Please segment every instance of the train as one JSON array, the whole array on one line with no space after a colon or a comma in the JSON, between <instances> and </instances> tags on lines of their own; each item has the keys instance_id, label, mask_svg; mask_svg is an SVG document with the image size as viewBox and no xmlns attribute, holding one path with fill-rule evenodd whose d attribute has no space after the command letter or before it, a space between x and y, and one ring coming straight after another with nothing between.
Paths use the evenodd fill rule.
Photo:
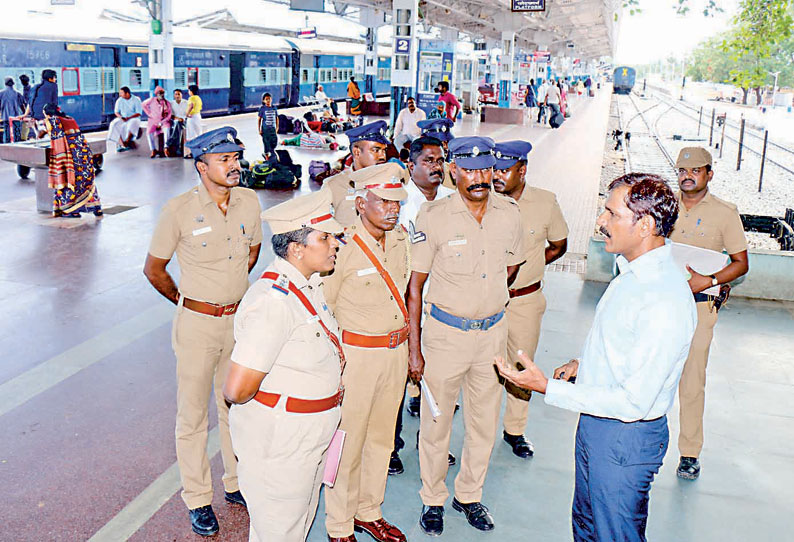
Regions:
<instances>
[{"instance_id":1,"label":"train","mask_svg":"<svg viewBox=\"0 0 794 542\"><path fill-rule=\"evenodd\" d=\"M256 110L261 104L262 93L270 92L277 107L302 106L321 84L326 94L333 99L345 99L350 76L354 76L364 93L364 75L356 71L356 57L364 57L364 44L320 39L292 39L267 35L177 26L174 30L174 86L186 92L188 85L198 85L203 104L202 116L217 116ZM154 86L149 76L148 34L146 25L107 20L81 28L79 36L64 35L63 26L48 28L38 23L30 32L15 34L6 30L0 31L0 78L14 76L19 91L18 75L27 74L32 84L40 81L41 70L48 68L56 71L61 109L76 120L83 130L97 130L106 128L114 116L113 108L121 87L126 86L141 99L148 98ZM387 95L390 91L391 47L379 46L377 77L373 77L373 95Z\"/></svg>"},{"instance_id":2,"label":"train","mask_svg":"<svg viewBox=\"0 0 794 542\"><path fill-rule=\"evenodd\" d=\"M614 69L613 76L613 93L618 94L624 94L629 95L634 86L636 77L636 71L634 68L626 66L619 66Z\"/></svg>"}]
</instances>

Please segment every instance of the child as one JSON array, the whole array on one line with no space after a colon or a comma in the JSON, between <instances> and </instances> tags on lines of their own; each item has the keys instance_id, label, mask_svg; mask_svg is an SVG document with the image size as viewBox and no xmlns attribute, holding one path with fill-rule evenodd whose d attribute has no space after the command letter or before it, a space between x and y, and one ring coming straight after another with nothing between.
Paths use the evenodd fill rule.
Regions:
<instances>
[{"instance_id":1,"label":"child","mask_svg":"<svg viewBox=\"0 0 794 542\"><path fill-rule=\"evenodd\" d=\"M278 117L277 108L272 105L272 94L265 92L262 97L262 101L263 105L259 108L258 115L258 129L263 142L264 150L263 155L267 161L269 160L275 149L278 144L278 139L277 135L278 127Z\"/></svg>"},{"instance_id":2,"label":"child","mask_svg":"<svg viewBox=\"0 0 794 542\"><path fill-rule=\"evenodd\" d=\"M435 109L430 112L427 118L429 119L442 118L446 117L445 107L445 103L440 100L437 104Z\"/></svg>"}]
</instances>

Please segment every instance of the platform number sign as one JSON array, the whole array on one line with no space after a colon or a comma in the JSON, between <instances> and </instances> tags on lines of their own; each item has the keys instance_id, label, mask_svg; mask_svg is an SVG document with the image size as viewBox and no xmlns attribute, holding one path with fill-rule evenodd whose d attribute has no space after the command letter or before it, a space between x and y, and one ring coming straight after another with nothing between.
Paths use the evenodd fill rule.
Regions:
<instances>
[{"instance_id":1,"label":"platform number sign","mask_svg":"<svg viewBox=\"0 0 794 542\"><path fill-rule=\"evenodd\" d=\"M516 12L541 12L545 11L546 0L511 0L511 11Z\"/></svg>"},{"instance_id":2,"label":"platform number sign","mask_svg":"<svg viewBox=\"0 0 794 542\"><path fill-rule=\"evenodd\" d=\"M410 38L404 38L398 37L395 38L394 49L395 53L400 54L410 54Z\"/></svg>"}]
</instances>

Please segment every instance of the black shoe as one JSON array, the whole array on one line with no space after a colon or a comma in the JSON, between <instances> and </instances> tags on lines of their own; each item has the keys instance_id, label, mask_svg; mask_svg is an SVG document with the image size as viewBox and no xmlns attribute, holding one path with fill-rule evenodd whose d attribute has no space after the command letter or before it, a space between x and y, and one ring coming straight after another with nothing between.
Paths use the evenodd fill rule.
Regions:
<instances>
[{"instance_id":1,"label":"black shoe","mask_svg":"<svg viewBox=\"0 0 794 542\"><path fill-rule=\"evenodd\" d=\"M189 510L189 515L193 532L203 536L211 536L216 534L219 530L219 524L210 504L195 509Z\"/></svg>"},{"instance_id":2,"label":"black shoe","mask_svg":"<svg viewBox=\"0 0 794 542\"><path fill-rule=\"evenodd\" d=\"M404 467L398 452L393 451L390 458L388 470L388 475L396 475L404 473Z\"/></svg>"},{"instance_id":3,"label":"black shoe","mask_svg":"<svg viewBox=\"0 0 794 542\"><path fill-rule=\"evenodd\" d=\"M408 404L406 408L407 411L411 417L420 417L420 397L418 396L416 397L410 397Z\"/></svg>"},{"instance_id":4,"label":"black shoe","mask_svg":"<svg viewBox=\"0 0 794 542\"><path fill-rule=\"evenodd\" d=\"M479 502L468 503L464 504L457 500L457 498L453 498L452 505L454 509L465 514L470 525L481 531L489 531L494 529L494 524L493 519L487 508Z\"/></svg>"},{"instance_id":5,"label":"black shoe","mask_svg":"<svg viewBox=\"0 0 794 542\"><path fill-rule=\"evenodd\" d=\"M695 480L700 476L701 467L698 458L681 456L677 471L677 477L688 480Z\"/></svg>"},{"instance_id":6,"label":"black shoe","mask_svg":"<svg viewBox=\"0 0 794 542\"><path fill-rule=\"evenodd\" d=\"M430 536L440 536L443 531L444 506L429 506L423 505L419 524L424 533Z\"/></svg>"},{"instance_id":7,"label":"black shoe","mask_svg":"<svg viewBox=\"0 0 794 542\"><path fill-rule=\"evenodd\" d=\"M503 436L504 441L508 443L512 448L513 454L521 458L528 458L534 456L534 447L532 443L527 440L523 435L512 435L504 431Z\"/></svg>"},{"instance_id":8,"label":"black shoe","mask_svg":"<svg viewBox=\"0 0 794 542\"><path fill-rule=\"evenodd\" d=\"M456 463L456 458L450 451L448 454L448 465L450 466L454 466Z\"/></svg>"},{"instance_id":9,"label":"black shoe","mask_svg":"<svg viewBox=\"0 0 794 542\"><path fill-rule=\"evenodd\" d=\"M247 508L247 504L240 490L232 492L225 492L225 500L230 503L235 504L241 505Z\"/></svg>"}]
</instances>

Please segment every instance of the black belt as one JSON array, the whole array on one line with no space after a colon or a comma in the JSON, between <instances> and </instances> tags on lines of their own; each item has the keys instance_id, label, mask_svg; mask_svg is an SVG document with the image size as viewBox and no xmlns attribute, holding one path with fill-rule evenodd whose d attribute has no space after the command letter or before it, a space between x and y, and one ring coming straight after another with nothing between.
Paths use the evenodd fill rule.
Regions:
<instances>
[{"instance_id":1,"label":"black belt","mask_svg":"<svg viewBox=\"0 0 794 542\"><path fill-rule=\"evenodd\" d=\"M710 301L714 299L714 296L702 293L695 293L694 295L693 293L694 300L697 302L703 302Z\"/></svg>"}]
</instances>

